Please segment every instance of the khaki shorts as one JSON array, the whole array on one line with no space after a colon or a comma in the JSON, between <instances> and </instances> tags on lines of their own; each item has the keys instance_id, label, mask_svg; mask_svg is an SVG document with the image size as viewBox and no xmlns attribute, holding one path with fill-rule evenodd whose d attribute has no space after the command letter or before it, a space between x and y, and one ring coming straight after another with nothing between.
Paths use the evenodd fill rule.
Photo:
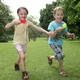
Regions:
<instances>
[{"instance_id":1,"label":"khaki shorts","mask_svg":"<svg viewBox=\"0 0 80 80\"><path fill-rule=\"evenodd\" d=\"M26 45L18 44L15 45L17 51L21 51L25 52L26 50Z\"/></svg>"}]
</instances>

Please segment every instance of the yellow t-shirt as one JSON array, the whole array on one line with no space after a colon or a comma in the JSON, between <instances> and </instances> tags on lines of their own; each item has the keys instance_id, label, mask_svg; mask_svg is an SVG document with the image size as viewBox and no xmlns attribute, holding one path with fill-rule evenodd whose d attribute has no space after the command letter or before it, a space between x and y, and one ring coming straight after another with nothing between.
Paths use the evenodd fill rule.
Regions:
<instances>
[{"instance_id":1,"label":"yellow t-shirt","mask_svg":"<svg viewBox=\"0 0 80 80\"><path fill-rule=\"evenodd\" d=\"M28 40L28 24L26 22L25 24L23 23L20 24L15 26L15 29L13 42L15 44L23 44L21 45L27 44Z\"/></svg>"}]
</instances>

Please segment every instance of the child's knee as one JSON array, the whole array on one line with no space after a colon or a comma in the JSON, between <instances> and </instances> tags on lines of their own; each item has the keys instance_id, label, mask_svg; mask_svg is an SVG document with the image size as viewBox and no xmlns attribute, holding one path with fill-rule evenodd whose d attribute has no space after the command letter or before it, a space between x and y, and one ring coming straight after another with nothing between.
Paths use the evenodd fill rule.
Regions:
<instances>
[{"instance_id":1,"label":"child's knee","mask_svg":"<svg viewBox=\"0 0 80 80\"><path fill-rule=\"evenodd\" d=\"M59 60L63 60L64 56L65 58L64 54L61 53L57 53L55 56L56 59Z\"/></svg>"},{"instance_id":2,"label":"child's knee","mask_svg":"<svg viewBox=\"0 0 80 80\"><path fill-rule=\"evenodd\" d=\"M25 60L25 56L21 56L21 58L20 56L21 60Z\"/></svg>"}]
</instances>

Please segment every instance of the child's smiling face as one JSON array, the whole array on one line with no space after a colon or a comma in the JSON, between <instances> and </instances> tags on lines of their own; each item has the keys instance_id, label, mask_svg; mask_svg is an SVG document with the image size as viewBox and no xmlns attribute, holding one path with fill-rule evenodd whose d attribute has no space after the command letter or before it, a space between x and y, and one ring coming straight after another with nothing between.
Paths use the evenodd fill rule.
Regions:
<instances>
[{"instance_id":1,"label":"child's smiling face","mask_svg":"<svg viewBox=\"0 0 80 80\"><path fill-rule=\"evenodd\" d=\"M59 23L63 20L64 16L64 14L62 10L60 8L58 11L57 9L54 15L53 15L56 21Z\"/></svg>"},{"instance_id":2,"label":"child's smiling face","mask_svg":"<svg viewBox=\"0 0 80 80\"><path fill-rule=\"evenodd\" d=\"M25 9L20 9L18 13L19 19L23 18L26 19L27 15L27 13Z\"/></svg>"}]
</instances>

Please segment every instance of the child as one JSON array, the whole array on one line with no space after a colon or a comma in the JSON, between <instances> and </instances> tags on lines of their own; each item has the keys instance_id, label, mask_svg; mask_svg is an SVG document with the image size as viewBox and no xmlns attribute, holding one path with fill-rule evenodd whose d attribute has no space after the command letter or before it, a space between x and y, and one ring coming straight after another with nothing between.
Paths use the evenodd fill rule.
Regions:
<instances>
[{"instance_id":1,"label":"child","mask_svg":"<svg viewBox=\"0 0 80 80\"><path fill-rule=\"evenodd\" d=\"M72 33L69 33L67 29L66 23L63 21L62 22L64 15L64 11L62 7L56 7L53 11L53 15L55 19L55 20L50 23L48 27L48 30L52 32L53 32L53 36L50 36L48 42L50 46L54 52L54 56L48 56L48 62L51 66L52 62L53 61L51 60L56 58L57 59L59 64L60 74L63 76L67 76L67 75L63 68L63 61L64 55L62 51L62 47L63 43L62 38L63 40L63 34L65 34L70 37L73 38L76 36Z\"/></svg>"},{"instance_id":2,"label":"child","mask_svg":"<svg viewBox=\"0 0 80 80\"><path fill-rule=\"evenodd\" d=\"M28 14L28 10L24 7L19 7L21 8L18 8L17 12L19 19L20 20L14 20L6 25L5 28L11 28L9 27L15 26L15 29L13 42L17 51L19 55L19 57L17 61L14 66L14 67L16 71L20 69L19 66L19 64L21 64L22 74L22 79L24 80L29 78L28 74L26 70L25 63L25 55L24 54L26 50L26 45L28 41L28 27L30 26L35 28L36 29L49 35L51 34L51 32L47 32L47 31L39 27L38 27L31 22L27 20L26 22L26 18Z\"/></svg>"}]
</instances>

